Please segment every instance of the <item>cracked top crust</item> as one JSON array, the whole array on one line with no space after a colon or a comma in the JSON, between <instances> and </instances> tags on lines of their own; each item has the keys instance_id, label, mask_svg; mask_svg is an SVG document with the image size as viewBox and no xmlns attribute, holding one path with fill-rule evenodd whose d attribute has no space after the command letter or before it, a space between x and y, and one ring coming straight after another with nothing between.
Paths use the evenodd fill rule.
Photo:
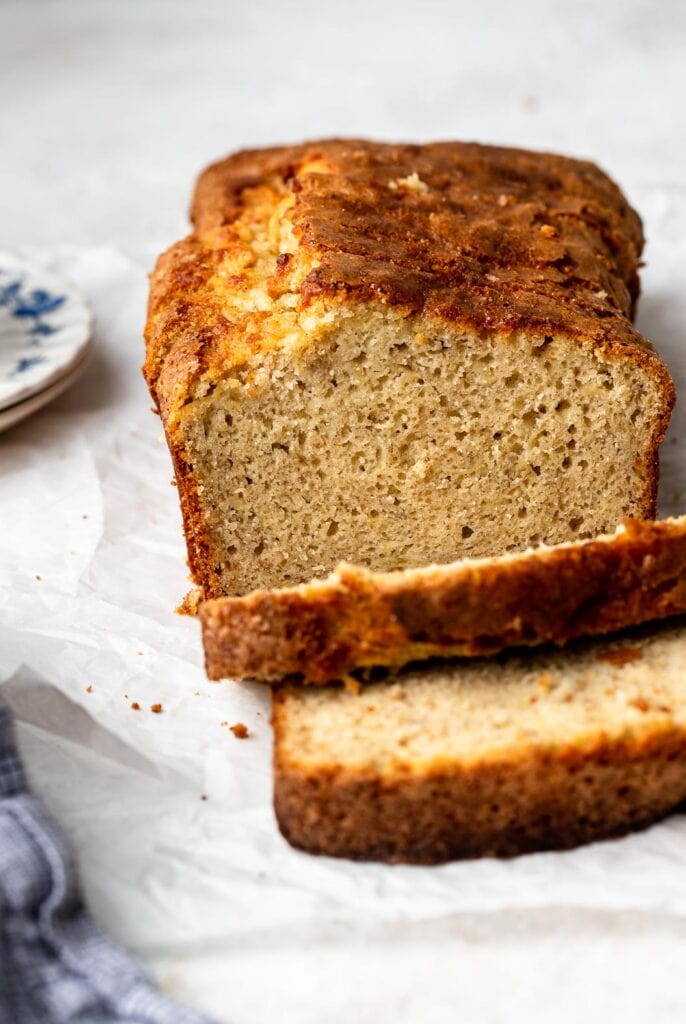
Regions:
<instances>
[{"instance_id":1,"label":"cracked top crust","mask_svg":"<svg viewBox=\"0 0 686 1024\"><path fill-rule=\"evenodd\" d=\"M237 153L209 167L199 178L192 207L193 234L168 249L153 271L147 330L146 377L168 427L188 399L202 396L217 381L237 374L250 383L250 372L271 349L304 349L325 333L341 303L374 302L401 316L414 314L479 332L510 334L519 331L564 335L655 366L652 371L666 379L658 357L630 323L638 291L637 267L643 243L640 220L612 181L592 163L552 155L466 143L401 145L352 140L332 140Z\"/></svg>"}]
</instances>

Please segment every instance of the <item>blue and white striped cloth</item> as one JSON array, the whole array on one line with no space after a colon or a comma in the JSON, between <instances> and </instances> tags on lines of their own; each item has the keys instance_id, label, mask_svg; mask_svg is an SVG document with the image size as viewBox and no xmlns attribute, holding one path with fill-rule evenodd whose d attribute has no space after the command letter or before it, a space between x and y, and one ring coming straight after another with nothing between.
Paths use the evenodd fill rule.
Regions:
<instances>
[{"instance_id":1,"label":"blue and white striped cloth","mask_svg":"<svg viewBox=\"0 0 686 1024\"><path fill-rule=\"evenodd\" d=\"M0 701L0 1024L211 1024L205 1017L174 1004L155 989L139 965L101 933L81 901L73 859L62 832L38 800L27 791L26 781L15 743L11 718L6 707Z\"/></svg>"}]
</instances>

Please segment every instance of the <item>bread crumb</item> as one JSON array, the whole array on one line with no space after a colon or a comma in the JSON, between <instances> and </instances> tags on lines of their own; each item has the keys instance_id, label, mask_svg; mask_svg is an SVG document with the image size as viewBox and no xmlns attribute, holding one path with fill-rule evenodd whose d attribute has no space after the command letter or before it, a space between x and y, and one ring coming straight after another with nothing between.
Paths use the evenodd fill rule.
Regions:
<instances>
[{"instance_id":1,"label":"bread crumb","mask_svg":"<svg viewBox=\"0 0 686 1024\"><path fill-rule=\"evenodd\" d=\"M622 667L621 666L641 659L642 653L640 648L625 647L619 649L602 652L597 655L597 660Z\"/></svg>"},{"instance_id":2,"label":"bread crumb","mask_svg":"<svg viewBox=\"0 0 686 1024\"><path fill-rule=\"evenodd\" d=\"M176 613L180 615L185 615L193 617L197 616L202 597L202 591L197 587L192 589L186 594L181 603L176 609Z\"/></svg>"},{"instance_id":3,"label":"bread crumb","mask_svg":"<svg viewBox=\"0 0 686 1024\"><path fill-rule=\"evenodd\" d=\"M82 514L81 518L84 520L86 520L90 517L86 514Z\"/></svg>"},{"instance_id":4,"label":"bread crumb","mask_svg":"<svg viewBox=\"0 0 686 1024\"><path fill-rule=\"evenodd\" d=\"M93 686L89 684L86 688L86 692L90 694L91 693L93 692Z\"/></svg>"},{"instance_id":5,"label":"bread crumb","mask_svg":"<svg viewBox=\"0 0 686 1024\"><path fill-rule=\"evenodd\" d=\"M243 739L248 738L249 734L249 730L245 724L241 722L239 722L229 727L234 736L239 739Z\"/></svg>"},{"instance_id":6,"label":"bread crumb","mask_svg":"<svg viewBox=\"0 0 686 1024\"><path fill-rule=\"evenodd\" d=\"M207 801L208 798L206 794L201 794L201 795L200 799L203 801Z\"/></svg>"},{"instance_id":7,"label":"bread crumb","mask_svg":"<svg viewBox=\"0 0 686 1024\"><path fill-rule=\"evenodd\" d=\"M42 577L39 575L35 575L35 579L38 581L41 581Z\"/></svg>"},{"instance_id":8,"label":"bread crumb","mask_svg":"<svg viewBox=\"0 0 686 1024\"><path fill-rule=\"evenodd\" d=\"M140 709L140 705L138 702L134 701L131 705L131 709L135 711L139 711Z\"/></svg>"},{"instance_id":9,"label":"bread crumb","mask_svg":"<svg viewBox=\"0 0 686 1024\"><path fill-rule=\"evenodd\" d=\"M549 224L545 224L540 227L540 233L543 237L548 238L553 238L557 237L557 231L553 225Z\"/></svg>"},{"instance_id":10,"label":"bread crumb","mask_svg":"<svg viewBox=\"0 0 686 1024\"><path fill-rule=\"evenodd\" d=\"M392 191L402 190L419 193L425 193L429 191L429 186L419 178L418 172L414 172L404 178L400 178L389 181L388 186Z\"/></svg>"},{"instance_id":11,"label":"bread crumb","mask_svg":"<svg viewBox=\"0 0 686 1024\"><path fill-rule=\"evenodd\" d=\"M360 693L362 687L360 681L352 675L344 675L343 680L345 691L353 695L356 695Z\"/></svg>"},{"instance_id":12,"label":"bread crumb","mask_svg":"<svg viewBox=\"0 0 686 1024\"><path fill-rule=\"evenodd\" d=\"M162 713L163 707L161 703L155 703L150 706L150 711L156 714Z\"/></svg>"}]
</instances>

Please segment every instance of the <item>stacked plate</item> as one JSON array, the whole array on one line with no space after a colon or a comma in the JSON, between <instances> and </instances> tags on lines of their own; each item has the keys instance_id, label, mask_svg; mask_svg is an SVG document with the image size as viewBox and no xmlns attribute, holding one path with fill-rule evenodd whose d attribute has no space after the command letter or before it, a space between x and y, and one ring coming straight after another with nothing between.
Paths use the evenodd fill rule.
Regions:
<instances>
[{"instance_id":1,"label":"stacked plate","mask_svg":"<svg viewBox=\"0 0 686 1024\"><path fill-rule=\"evenodd\" d=\"M92 316L84 300L74 288L55 275L39 266L21 260L11 254L0 252L0 431L17 423L59 395L76 380L86 364L91 343Z\"/></svg>"}]
</instances>

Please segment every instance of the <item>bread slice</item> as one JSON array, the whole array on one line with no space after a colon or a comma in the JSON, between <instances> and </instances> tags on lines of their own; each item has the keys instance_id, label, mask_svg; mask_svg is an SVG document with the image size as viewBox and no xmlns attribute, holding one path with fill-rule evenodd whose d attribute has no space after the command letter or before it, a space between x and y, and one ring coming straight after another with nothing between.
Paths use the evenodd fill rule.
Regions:
<instances>
[{"instance_id":1,"label":"bread slice","mask_svg":"<svg viewBox=\"0 0 686 1024\"><path fill-rule=\"evenodd\" d=\"M421 658L492 653L507 647L554 642L561 645L573 637L606 633L652 619L686 612L686 517L658 522L626 521L615 533L591 540L510 555L379 575L351 565L341 565L329 578L287 589L255 592L244 597L212 599L200 605L207 674L212 679L227 677L275 681L291 675L313 684L342 678L358 667L399 666Z\"/></svg>"},{"instance_id":2,"label":"bread slice","mask_svg":"<svg viewBox=\"0 0 686 1024\"><path fill-rule=\"evenodd\" d=\"M353 692L341 686L282 688L274 693L274 803L279 826L290 843L309 852L361 859L431 863L450 859L568 847L646 826L686 800L686 622L679 620L632 636L575 644L562 651L457 662L420 672L411 670Z\"/></svg>"},{"instance_id":3,"label":"bread slice","mask_svg":"<svg viewBox=\"0 0 686 1024\"><path fill-rule=\"evenodd\" d=\"M192 573L205 598L296 584L330 572L341 559L383 572L596 536L627 516L653 517L659 448L673 403L673 384L660 358L630 324L638 291L637 268L643 242L640 221L612 181L592 164L557 156L462 143L404 145L332 140L235 154L201 175L193 204L193 234L162 255L152 276L145 374L162 417L176 472Z\"/></svg>"}]
</instances>

